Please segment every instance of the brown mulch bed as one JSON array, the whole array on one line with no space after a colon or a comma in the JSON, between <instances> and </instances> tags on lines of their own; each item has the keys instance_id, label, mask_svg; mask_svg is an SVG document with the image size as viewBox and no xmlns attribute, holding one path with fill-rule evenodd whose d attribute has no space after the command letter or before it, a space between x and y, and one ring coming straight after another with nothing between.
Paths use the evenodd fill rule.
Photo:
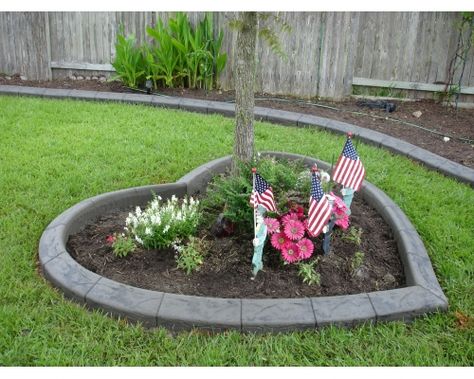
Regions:
<instances>
[{"instance_id":1,"label":"brown mulch bed","mask_svg":"<svg viewBox=\"0 0 474 379\"><path fill-rule=\"evenodd\" d=\"M313 100L311 105L304 100L287 97L274 97L263 94L256 94L256 105L260 106L316 115L354 124L358 126L378 131L401 139L468 167L474 168L474 109L455 109L447 107L430 100L424 100L409 102L393 101L397 107L394 112L388 113L380 109L370 109L357 105L358 100L352 99L341 102L333 102L318 100ZM49 81L24 81L17 75L8 80L0 74L0 84L32 86L51 88L65 88L104 91L123 92L135 92L118 82L102 82L95 80L74 80L68 79ZM179 89L160 89L158 93L171 96L181 96L193 98L222 101L234 101L234 91L214 91ZM395 119L418 125L443 135L434 134L411 125L404 124L390 119ZM412 114L419 110L422 115L418 118ZM443 136L451 137L448 142L444 142ZM459 138L470 140L462 142Z\"/></svg>"},{"instance_id":2,"label":"brown mulch bed","mask_svg":"<svg viewBox=\"0 0 474 379\"><path fill-rule=\"evenodd\" d=\"M270 249L268 240L264 252L264 271L259 272L255 280L250 280L253 249L250 236L216 237L201 229L200 236L205 236L210 246L199 271L188 276L183 270L177 269L173 250L147 250L139 248L124 258L117 258L113 253L112 248L106 241L107 236L122 232L129 210L117 210L104 215L74 235L70 236L67 246L68 251L81 265L98 274L117 281L141 288L179 294L232 298L291 298L309 296L321 296L351 294L396 288L404 285L405 279L397 247L389 227L377 212L356 195L352 206L351 225L363 229L361 246L340 237L347 232L338 230L332 239L332 249L329 255L323 257L321 247L321 237L317 238L315 254L321 257L316 269L321 274L321 284L309 286L303 283L297 274L297 267L293 265L284 265L277 252ZM354 271L350 266L354 256L357 251L363 252L365 256L361 267Z\"/></svg>"}]
</instances>

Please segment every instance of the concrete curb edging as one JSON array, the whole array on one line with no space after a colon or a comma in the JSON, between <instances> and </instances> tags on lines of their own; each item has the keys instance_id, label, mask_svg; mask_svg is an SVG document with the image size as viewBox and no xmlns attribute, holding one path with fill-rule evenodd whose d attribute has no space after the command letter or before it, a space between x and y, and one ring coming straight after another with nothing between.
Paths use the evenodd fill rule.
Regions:
<instances>
[{"instance_id":1,"label":"concrete curb edging","mask_svg":"<svg viewBox=\"0 0 474 379\"><path fill-rule=\"evenodd\" d=\"M384 291L341 296L289 299L232 299L201 297L158 292L134 287L102 277L86 269L75 261L66 250L66 243L69 236L107 210L145 204L152 199L152 192L166 198L173 196L192 195L203 191L212 175L225 172L230 166L231 155L201 165L174 183L130 188L103 194L84 200L65 211L50 223L43 233L39 243L39 261L45 277L68 297L91 308L98 308L114 316L140 322L147 327L163 326L176 331L197 328L213 331L221 331L231 329L248 332L278 332L308 329L329 325L352 326L362 323L375 323L379 321L401 320L410 321L415 317L431 312L444 311L449 307L447 300L437 280L424 245L413 226L394 202L378 188L364 181L361 191L363 198L378 211L393 230L403 262L407 281L407 287ZM328 170L329 164L312 158L300 155L277 152L263 152L262 155L303 161L308 167L317 162L319 167Z\"/></svg>"},{"instance_id":2,"label":"concrete curb edging","mask_svg":"<svg viewBox=\"0 0 474 379\"><path fill-rule=\"evenodd\" d=\"M298 127L314 127L340 134L344 134L350 131L364 142L387 149L394 153L406 156L423 164L427 167L474 187L474 170L404 141L379 132L359 127L355 125L326 118L311 115L260 107L255 107L254 115L257 120ZM141 104L211 114L219 114L229 117L233 117L235 113L235 104L204 100L129 93L120 93L78 90L56 89L20 86L0 85L0 94L23 96L38 96L48 98L66 98L101 101L115 101L133 104Z\"/></svg>"}]
</instances>

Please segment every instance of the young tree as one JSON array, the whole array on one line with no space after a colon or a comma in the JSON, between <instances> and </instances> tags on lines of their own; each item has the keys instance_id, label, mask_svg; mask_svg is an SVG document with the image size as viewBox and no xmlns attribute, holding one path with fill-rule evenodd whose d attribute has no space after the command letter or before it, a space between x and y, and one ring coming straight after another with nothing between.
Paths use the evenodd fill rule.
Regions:
<instances>
[{"instance_id":1,"label":"young tree","mask_svg":"<svg viewBox=\"0 0 474 379\"><path fill-rule=\"evenodd\" d=\"M234 170L236 169L236 161L239 160L246 162L250 162L254 155L254 95L255 73L255 53L257 34L257 12L241 12L236 23L235 22L238 31L237 40L237 55L235 61L234 73L235 77L235 94L236 98L235 117L234 146L233 154Z\"/></svg>"},{"instance_id":2,"label":"young tree","mask_svg":"<svg viewBox=\"0 0 474 379\"><path fill-rule=\"evenodd\" d=\"M281 31L290 31L290 26L281 20L279 14L274 14L250 12L240 12L237 19L232 21L231 24L237 31L237 51L234 69L236 102L233 159L233 172L237 170L236 161L250 162L254 156L255 151L254 138L254 96L256 61L256 47L257 35L263 39L270 47L272 51L281 57L286 58L278 39L277 35L273 29L265 25L266 20L271 20L273 27L278 25Z\"/></svg>"}]
</instances>

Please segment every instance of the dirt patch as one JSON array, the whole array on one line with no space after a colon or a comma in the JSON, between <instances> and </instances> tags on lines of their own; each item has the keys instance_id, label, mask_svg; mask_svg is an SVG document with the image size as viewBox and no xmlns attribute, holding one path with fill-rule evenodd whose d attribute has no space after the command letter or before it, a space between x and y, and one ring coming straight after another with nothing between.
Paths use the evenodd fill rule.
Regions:
<instances>
[{"instance_id":1,"label":"dirt patch","mask_svg":"<svg viewBox=\"0 0 474 379\"><path fill-rule=\"evenodd\" d=\"M403 140L468 167L474 168L474 109L455 109L443 106L431 100L423 100L411 102L392 101L396 106L396 111L388 113L381 109L371 109L359 106L357 100L352 99L341 102L333 102L318 100L308 101L300 99L287 97L274 97L264 94L256 94L256 105L266 107L320 116L354 124L361 127L378 131ZM43 87L50 88L60 88L120 92L141 92L125 87L118 81L104 82L96 80L75 80L67 79L48 81L23 81L17 74L7 81L5 75L0 75L0 84ZM180 89L160 89L157 93L170 96L180 96L201 99L232 102L235 98L234 91L215 91ZM429 130L424 130L405 123L411 123ZM422 112L419 117L413 116L414 112ZM445 142L443 137L450 137L449 141Z\"/></svg>"},{"instance_id":2,"label":"dirt patch","mask_svg":"<svg viewBox=\"0 0 474 379\"><path fill-rule=\"evenodd\" d=\"M321 277L320 285L309 285L302 283L295 265L284 265L278 253L270 249L268 240L264 253L264 271L259 272L255 280L251 280L252 236L212 237L207 230L200 230L200 236L206 235L210 248L199 271L188 275L181 270L177 269L173 250L147 250L139 248L124 258L118 258L113 254L111 246L106 242L107 237L115 232L122 232L129 210L116 210L104 215L69 238L67 248L72 257L87 269L113 280L141 288L179 294L231 298L293 298L298 297L340 295L390 289L404 286L405 281L402 264L390 228L375 210L356 196L352 206L351 225L363 230L360 246L353 242L341 238L345 233L340 229L332 239L332 251L328 256L322 256L321 243L322 237L315 238L316 254L321 256L317 269ZM351 266L355 253L359 251L365 253L362 265L355 271Z\"/></svg>"}]
</instances>

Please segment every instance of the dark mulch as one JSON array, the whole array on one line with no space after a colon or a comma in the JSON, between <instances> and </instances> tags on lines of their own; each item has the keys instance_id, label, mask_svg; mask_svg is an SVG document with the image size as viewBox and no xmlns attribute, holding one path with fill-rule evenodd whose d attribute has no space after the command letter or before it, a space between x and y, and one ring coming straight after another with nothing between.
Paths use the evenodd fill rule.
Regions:
<instances>
[{"instance_id":1,"label":"dark mulch","mask_svg":"<svg viewBox=\"0 0 474 379\"><path fill-rule=\"evenodd\" d=\"M424 100L409 102L393 101L397 107L394 113L388 113L380 109L370 109L357 105L358 100L352 99L341 102L332 102L320 100L312 100L313 104L308 104L306 100L287 97L274 97L264 94L256 94L256 105L272 108L316 115L350 123L387 134L406 141L468 167L474 168L474 109L455 109L441 105L431 100ZM122 92L136 92L115 81L109 82L102 82L94 80L74 80L68 79L49 81L22 81L17 74L8 80L0 73L0 84L4 84L58 88L82 89L87 90ZM183 96L193 98L222 101L233 101L235 97L233 91L214 91L179 89L160 89L158 93L171 96ZM434 134L416 127L398 122L392 119L400 120L426 128L443 135ZM412 114L419 110L422 115L418 118ZM442 141L444 136L451 137L449 142ZM460 138L472 141L461 141Z\"/></svg>"},{"instance_id":2,"label":"dark mulch","mask_svg":"<svg viewBox=\"0 0 474 379\"><path fill-rule=\"evenodd\" d=\"M182 270L177 269L173 250L151 250L139 249L125 258L118 258L113 254L111 246L107 244L106 237L116 232L122 232L128 211L114 211L105 215L70 237L67 246L68 251L81 265L98 274L116 281L147 289L179 294L233 298L270 298L339 295L390 289L403 286L405 282L401 261L390 229L378 213L356 195L352 208L351 225L363 230L361 245L341 239L343 232L339 230L332 240L332 251L330 255L322 257L316 268L321 276L321 284L310 286L301 282L295 265L283 265L278 253L267 246L264 251L264 271L259 272L255 280L251 280L252 236L218 238L210 235L205 231L201 231L201 236L206 235L210 246L200 270L187 276ZM355 273L351 268L352 259L358 250L366 255L362 265ZM319 247L314 254L323 255ZM319 246L321 238L317 239Z\"/></svg>"}]
</instances>

